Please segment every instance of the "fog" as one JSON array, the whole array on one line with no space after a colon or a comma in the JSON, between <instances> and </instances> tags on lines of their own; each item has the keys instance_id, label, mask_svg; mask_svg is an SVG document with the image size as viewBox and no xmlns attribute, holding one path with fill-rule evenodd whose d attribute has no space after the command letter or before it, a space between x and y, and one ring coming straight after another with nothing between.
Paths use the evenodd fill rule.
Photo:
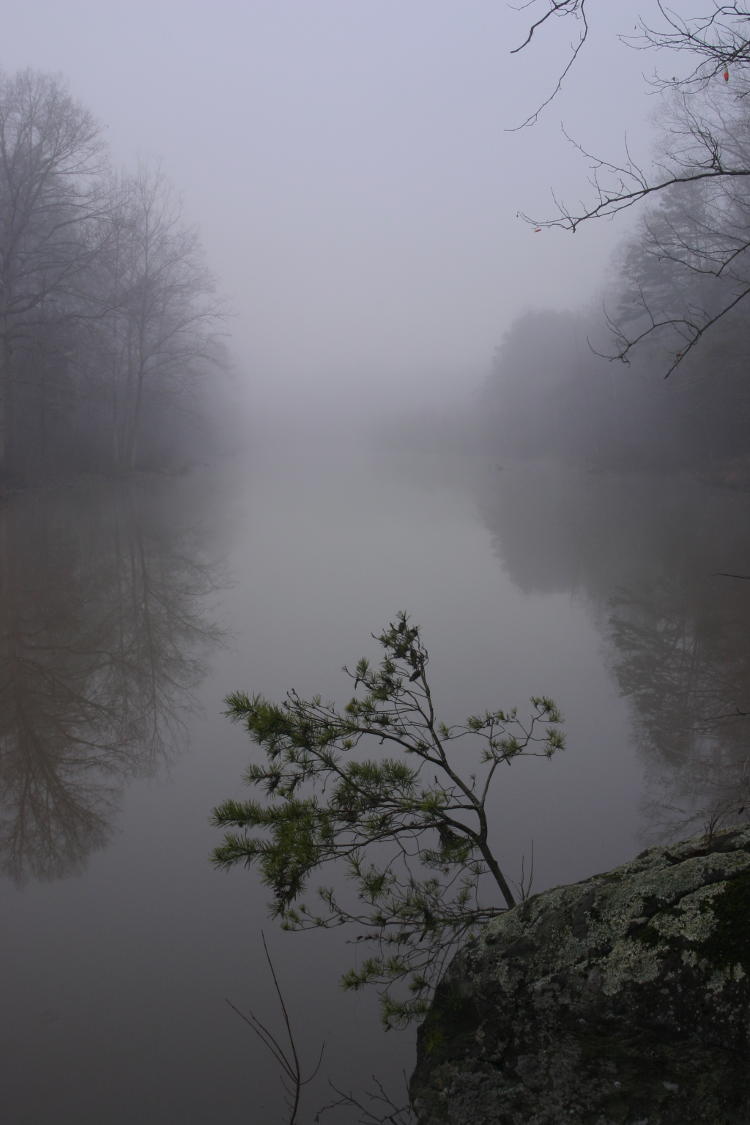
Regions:
<instances>
[{"instance_id":1,"label":"fog","mask_svg":"<svg viewBox=\"0 0 750 1125\"><path fill-rule=\"evenodd\" d=\"M626 5L598 5L579 56L567 70L582 22L550 17L521 52L535 6L451 0L135 0L126 6L85 0L31 0L4 13L0 87L0 892L7 977L0 1040L11 1120L35 1125L234 1120L250 1106L255 1121L289 1125L278 1069L224 999L275 1027L280 1009L259 943L265 928L306 1068L327 1042L324 1066L305 1093L306 1122L330 1099L329 1077L360 1098L374 1074L394 1096L414 1063L414 1028L383 1036L375 990L342 991L341 972L367 964L350 929L290 935L268 918L277 884L245 869L222 874L209 860L223 836L211 810L253 796L245 774L264 754L226 713L231 691L289 700L291 690L345 708L357 658L378 659L378 636L403 608L423 630L441 733L500 707L498 723L550 696L559 706L568 749L497 771L485 811L503 880L522 897L624 862L648 844L747 819L750 806L748 600L750 431L745 302L750 293L750 133L745 55L711 54L686 80L669 50L635 51ZM475 870L455 843L468 803L450 829L417 850L414 869L446 857L460 872L439 890L467 934L458 880ZM412 933L432 957L433 916L427 908ZM428 665L415 660L400 681L412 685ZM269 801L289 799L270 774ZM354 886L335 866L335 894ZM361 739L382 762L381 737Z\"/></svg>"},{"instance_id":2,"label":"fog","mask_svg":"<svg viewBox=\"0 0 750 1125\"><path fill-rule=\"evenodd\" d=\"M568 77L562 95L534 128L510 133L550 91L571 37L564 27L540 38L534 53L509 54L525 36L524 14L490 0L461 5L423 0L374 4L259 2L245 4L137 0L125 8L77 0L65 5L36 0L5 13L2 64L8 72L27 66L64 75L72 91L103 124L116 161L131 167L140 156L157 160L183 197L188 219L198 225L210 265L230 303L232 351L256 412L304 403L303 413L320 403L355 397L368 407L395 399L410 403L482 379L504 329L527 307L567 308L593 298L607 265L616 232L596 224L572 238L557 230L536 234L516 213L552 214L551 190L578 198L585 190L586 164L561 134L561 122L585 145L617 156L626 130L637 151L648 152L650 102L642 80L643 58L617 43L615 14L598 13L584 65Z\"/></svg>"}]
</instances>

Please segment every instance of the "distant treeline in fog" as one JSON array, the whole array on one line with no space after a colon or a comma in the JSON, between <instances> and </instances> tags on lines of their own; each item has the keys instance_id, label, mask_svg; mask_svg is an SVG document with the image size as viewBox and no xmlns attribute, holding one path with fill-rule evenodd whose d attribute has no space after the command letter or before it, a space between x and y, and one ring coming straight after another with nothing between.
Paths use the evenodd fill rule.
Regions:
<instances>
[{"instance_id":1,"label":"distant treeline in fog","mask_svg":"<svg viewBox=\"0 0 750 1125\"><path fill-rule=\"evenodd\" d=\"M82 471L114 471L182 465L206 437L208 386L226 365L219 333L221 311L196 233L185 224L177 197L159 170L143 166L131 175L113 172L100 127L88 111L72 98L60 79L26 70L14 75L0 74L0 488Z\"/></svg>"},{"instance_id":2,"label":"distant treeline in fog","mask_svg":"<svg viewBox=\"0 0 750 1125\"><path fill-rule=\"evenodd\" d=\"M689 117L678 105L664 145L683 144L680 156L687 181L665 189L617 254L612 283L601 307L583 312L533 311L515 321L501 342L482 395L482 422L488 447L498 456L552 456L587 465L611 468L694 469L750 479L750 331L750 174L691 180L692 137L709 124L726 164L750 170L750 116L745 99L717 106L707 94L700 119L694 106ZM627 363L601 357L626 353Z\"/></svg>"}]
</instances>

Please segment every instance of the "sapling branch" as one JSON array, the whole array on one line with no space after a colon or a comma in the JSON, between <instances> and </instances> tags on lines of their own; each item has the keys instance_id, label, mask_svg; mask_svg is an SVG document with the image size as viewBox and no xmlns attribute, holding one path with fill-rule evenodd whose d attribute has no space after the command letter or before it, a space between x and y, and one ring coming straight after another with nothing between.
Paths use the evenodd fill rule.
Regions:
<instances>
[{"instance_id":1,"label":"sapling branch","mask_svg":"<svg viewBox=\"0 0 750 1125\"><path fill-rule=\"evenodd\" d=\"M354 683L354 694L343 708L290 691L280 704L237 691L227 698L229 717L243 724L266 758L249 766L246 781L265 792L265 801L227 801L214 810L214 824L229 831L213 855L217 866L254 865L273 894L272 912L286 929L333 928L348 924L358 929L356 940L373 942L378 952L343 978L347 988L378 984L388 1026L422 1013L445 961L458 942L499 911L515 905L515 895L492 847L487 802L499 766L521 756L550 756L564 745L558 709L548 697L533 697L530 719L521 722L515 711L489 711L452 727L438 720L426 671L430 660L419 631L402 612L377 639L385 653L377 667L363 659L345 672ZM318 887L316 907L305 899L311 878L329 867L339 875L335 887ZM466 739L459 758L451 744Z\"/></svg>"}]
</instances>

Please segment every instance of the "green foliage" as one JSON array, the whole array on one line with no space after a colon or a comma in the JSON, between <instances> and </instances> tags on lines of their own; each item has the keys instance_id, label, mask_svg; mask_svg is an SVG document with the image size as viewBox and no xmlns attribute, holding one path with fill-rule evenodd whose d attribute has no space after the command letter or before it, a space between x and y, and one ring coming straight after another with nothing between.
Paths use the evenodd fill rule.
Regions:
<instances>
[{"instance_id":1,"label":"green foliage","mask_svg":"<svg viewBox=\"0 0 750 1125\"><path fill-rule=\"evenodd\" d=\"M358 928L356 941L369 943L370 954L343 976L344 987L356 990L369 983L378 986L387 1027L423 1014L444 964L458 943L496 913L516 901L491 848L486 807L496 770L521 755L549 757L564 745L558 708L549 697L533 697L529 719L521 721L515 711L488 711L454 727L438 721L426 673L429 657L416 627L402 611L377 639L385 652L377 669L362 658L349 674L356 692L342 710L316 696L306 701L292 690L280 705L238 691L227 698L229 717L244 724L253 741L265 751L265 761L248 767L247 782L265 792L265 801L226 801L214 810L213 824L229 830L212 857L218 866L255 865L273 893L273 912L284 928L296 930L352 924ZM315 908L303 900L312 876L330 865L347 876L334 887L317 887ZM462 745L462 763L476 762L476 772L460 773L453 744L465 738L475 745L474 756ZM373 757L354 756L367 744L373 748ZM487 882L495 889L485 905L482 893ZM398 751L400 757L388 757L378 746Z\"/></svg>"}]
</instances>

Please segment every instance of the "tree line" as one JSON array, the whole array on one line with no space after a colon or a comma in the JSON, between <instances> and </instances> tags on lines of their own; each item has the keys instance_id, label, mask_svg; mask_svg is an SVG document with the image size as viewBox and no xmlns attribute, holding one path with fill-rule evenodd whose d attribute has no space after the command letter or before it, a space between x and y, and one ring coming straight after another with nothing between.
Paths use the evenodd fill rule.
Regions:
<instances>
[{"instance_id":1,"label":"tree line","mask_svg":"<svg viewBox=\"0 0 750 1125\"><path fill-rule=\"evenodd\" d=\"M178 197L160 170L142 165L133 174L113 170L99 123L70 95L61 79L29 70L0 75L0 488L82 471L126 471L136 467L160 467L184 459L195 430L196 391L201 379L223 366L224 353L218 332L222 310L196 232L185 223Z\"/></svg>"},{"instance_id":2,"label":"tree line","mask_svg":"<svg viewBox=\"0 0 750 1125\"><path fill-rule=\"evenodd\" d=\"M669 111L659 149L683 169L683 180L671 183L645 203L639 223L617 252L603 306L575 312L535 311L514 322L497 350L482 400L488 445L501 454L543 454L610 468L689 468L711 473L729 481L744 479L750 454L750 387L746 375L748 347L745 302L750 290L750 121L747 98L750 83L739 74L730 95L723 78L688 95L683 91L664 92ZM725 174L701 177L709 149Z\"/></svg>"}]
</instances>

